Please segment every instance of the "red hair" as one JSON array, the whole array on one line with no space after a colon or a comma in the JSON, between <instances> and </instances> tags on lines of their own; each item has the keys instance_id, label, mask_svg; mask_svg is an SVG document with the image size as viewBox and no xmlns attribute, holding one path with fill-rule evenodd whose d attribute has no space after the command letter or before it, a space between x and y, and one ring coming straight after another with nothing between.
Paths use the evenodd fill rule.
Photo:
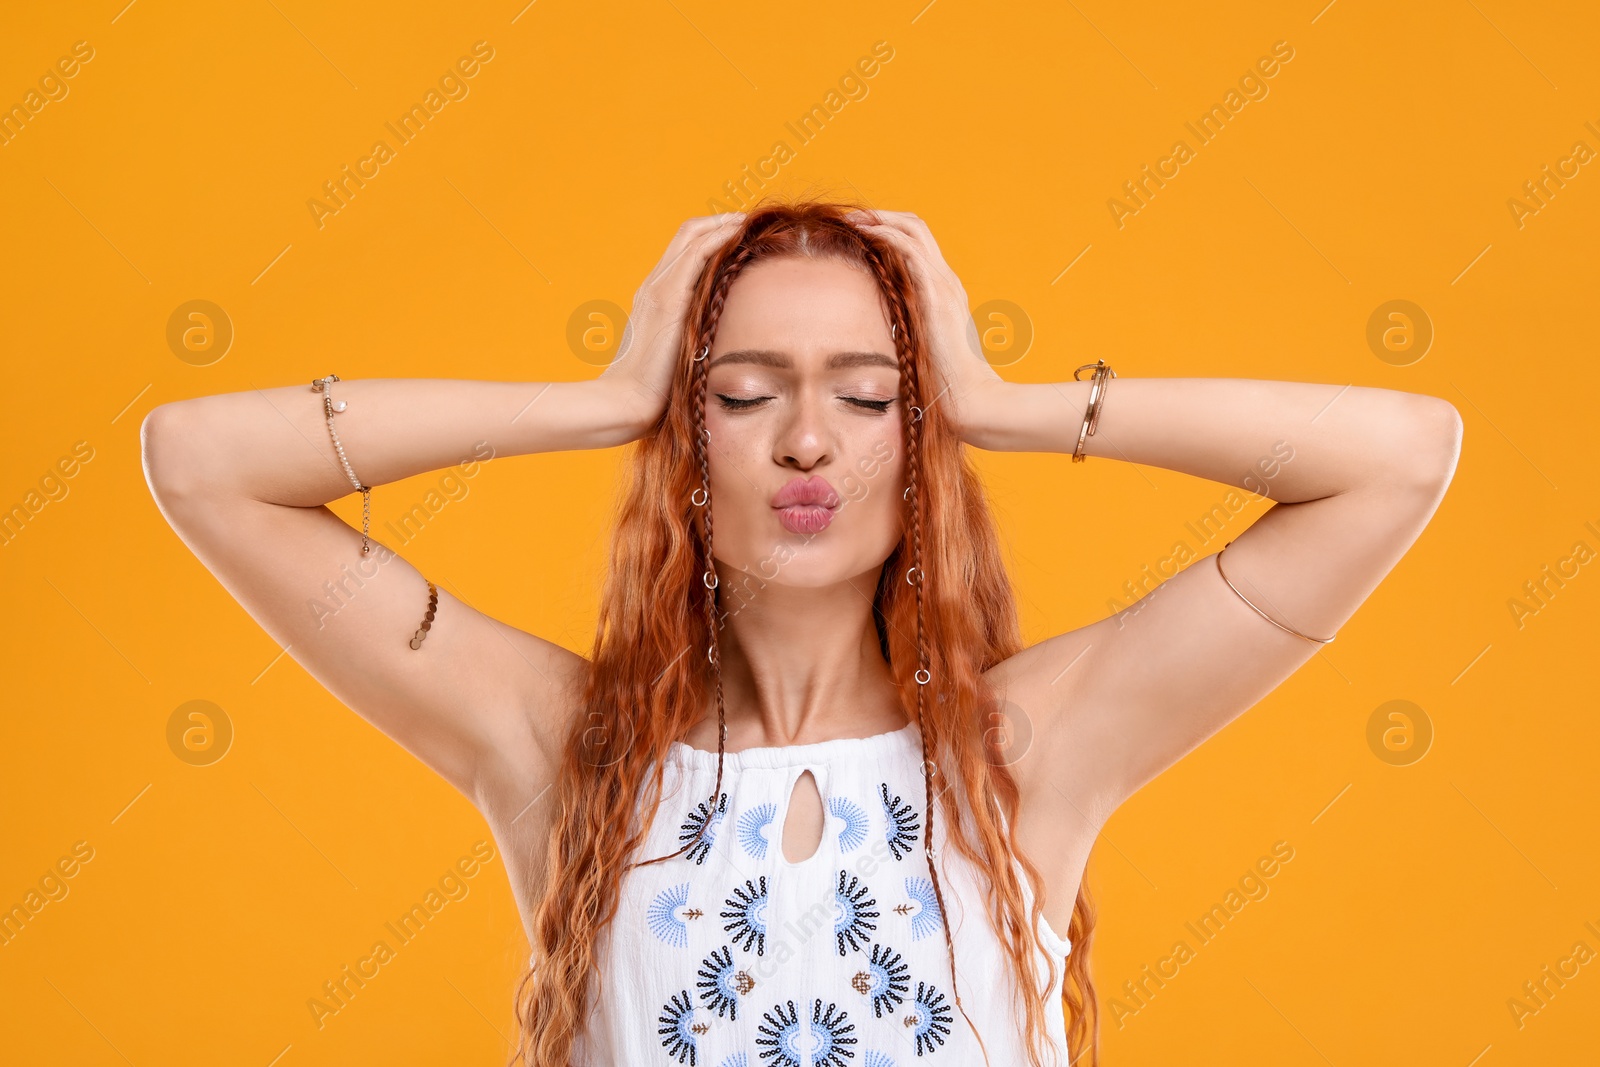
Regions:
<instances>
[{"instance_id":1,"label":"red hair","mask_svg":"<svg viewBox=\"0 0 1600 1067\"><path fill-rule=\"evenodd\" d=\"M1046 1040L1045 1006L1034 973L1039 900L1026 910L1013 858L1037 881L1039 871L1016 847L1019 787L994 745L1001 705L981 674L1022 649L1016 604L982 485L954 428L925 397L933 377L914 277L897 249L848 221L851 203L808 201L758 203L734 237L709 259L691 294L676 374L660 422L633 446L585 688L584 707L565 744L556 791L561 805L549 839L546 886L533 920L533 958L517 989L518 1043L510 1062L528 1067L566 1067L587 1015L600 937L615 913L621 880L629 868L670 858L635 861L659 805L667 746L687 735L711 695L724 723L717 633L730 613L712 562L712 510L704 426L708 353L732 283L755 261L778 256L836 257L872 273L887 308L899 361L906 447L905 534L883 565L872 609L879 640L909 720L920 724L928 800L925 844L931 842L935 801L949 823L948 842L988 876L986 904L1022 993L1024 1036L1036 1067ZM1097 1004L1087 965L1095 915L1083 879L1074 902L1062 995L1072 1062L1097 1065ZM969 832L950 786L960 786L973 824ZM715 799L721 788L724 731L720 729ZM934 888L944 914L937 872L928 857Z\"/></svg>"}]
</instances>

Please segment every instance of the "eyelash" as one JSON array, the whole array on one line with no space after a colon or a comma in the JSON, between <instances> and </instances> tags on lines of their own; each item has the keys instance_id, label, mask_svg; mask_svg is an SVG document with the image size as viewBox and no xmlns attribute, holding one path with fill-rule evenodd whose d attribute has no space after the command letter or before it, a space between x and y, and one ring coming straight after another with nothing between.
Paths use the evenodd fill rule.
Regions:
<instances>
[{"instance_id":1,"label":"eyelash","mask_svg":"<svg viewBox=\"0 0 1600 1067\"><path fill-rule=\"evenodd\" d=\"M738 398L717 394L726 409L735 411L749 409L771 397ZM885 414L894 400L877 400L855 397L841 397L845 400L878 414Z\"/></svg>"}]
</instances>

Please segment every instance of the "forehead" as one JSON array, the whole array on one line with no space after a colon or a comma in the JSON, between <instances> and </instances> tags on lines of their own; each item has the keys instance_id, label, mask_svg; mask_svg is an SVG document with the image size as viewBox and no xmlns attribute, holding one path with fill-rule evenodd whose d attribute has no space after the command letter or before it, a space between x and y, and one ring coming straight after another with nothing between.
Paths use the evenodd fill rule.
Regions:
<instances>
[{"instance_id":1,"label":"forehead","mask_svg":"<svg viewBox=\"0 0 1600 1067\"><path fill-rule=\"evenodd\" d=\"M875 279L866 269L832 257L783 257L760 261L743 271L731 287L718 325L714 351L721 352L749 349L793 351L798 357L810 351L864 349L893 353L882 297Z\"/></svg>"}]
</instances>

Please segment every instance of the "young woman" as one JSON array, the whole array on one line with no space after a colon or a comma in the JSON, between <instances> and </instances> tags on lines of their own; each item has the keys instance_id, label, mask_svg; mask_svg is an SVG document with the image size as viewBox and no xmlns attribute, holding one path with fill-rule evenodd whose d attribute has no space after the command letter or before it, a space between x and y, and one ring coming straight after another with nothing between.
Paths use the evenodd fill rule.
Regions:
<instances>
[{"instance_id":1,"label":"young woman","mask_svg":"<svg viewBox=\"0 0 1600 1067\"><path fill-rule=\"evenodd\" d=\"M765 1067L1092 1063L1097 1025L1087 959L1093 916L1081 878L1098 829L1129 795L1273 690L1335 634L1418 537L1452 478L1462 430L1455 408L1435 397L1353 386L1233 379L1152 379L1094 364L1056 384L1007 383L982 358L962 287L917 216L808 201L686 221L636 296L621 355L595 380L545 383L367 379L204 397L157 407L143 426L148 483L175 530L245 608L331 692L459 788L485 815L505 857L533 953L516 998L521 1031L513 1063ZM635 443L593 647L587 658L481 614L333 515L329 500L466 459ZM1220 551L1190 562L1117 614L1024 648L994 523L965 447L1053 452L1165 467L1269 496L1278 504ZM307 609L331 580L344 592L337 614ZM1092 524L1098 502L1074 494L1073 512Z\"/></svg>"}]
</instances>

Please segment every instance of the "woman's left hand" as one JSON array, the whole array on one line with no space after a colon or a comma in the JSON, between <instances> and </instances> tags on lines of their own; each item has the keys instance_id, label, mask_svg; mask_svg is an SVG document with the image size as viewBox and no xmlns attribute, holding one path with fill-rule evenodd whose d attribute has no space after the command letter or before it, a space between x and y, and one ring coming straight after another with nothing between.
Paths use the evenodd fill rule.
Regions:
<instances>
[{"instance_id":1,"label":"woman's left hand","mask_svg":"<svg viewBox=\"0 0 1600 1067\"><path fill-rule=\"evenodd\" d=\"M938 379L930 396L925 392L924 406L942 405L942 413L955 426L962 439L971 443L980 435L1006 384L983 355L963 285L945 260L927 224L910 212L875 211L851 213L850 220L863 230L887 241L905 256L917 285L928 335L925 339Z\"/></svg>"}]
</instances>

